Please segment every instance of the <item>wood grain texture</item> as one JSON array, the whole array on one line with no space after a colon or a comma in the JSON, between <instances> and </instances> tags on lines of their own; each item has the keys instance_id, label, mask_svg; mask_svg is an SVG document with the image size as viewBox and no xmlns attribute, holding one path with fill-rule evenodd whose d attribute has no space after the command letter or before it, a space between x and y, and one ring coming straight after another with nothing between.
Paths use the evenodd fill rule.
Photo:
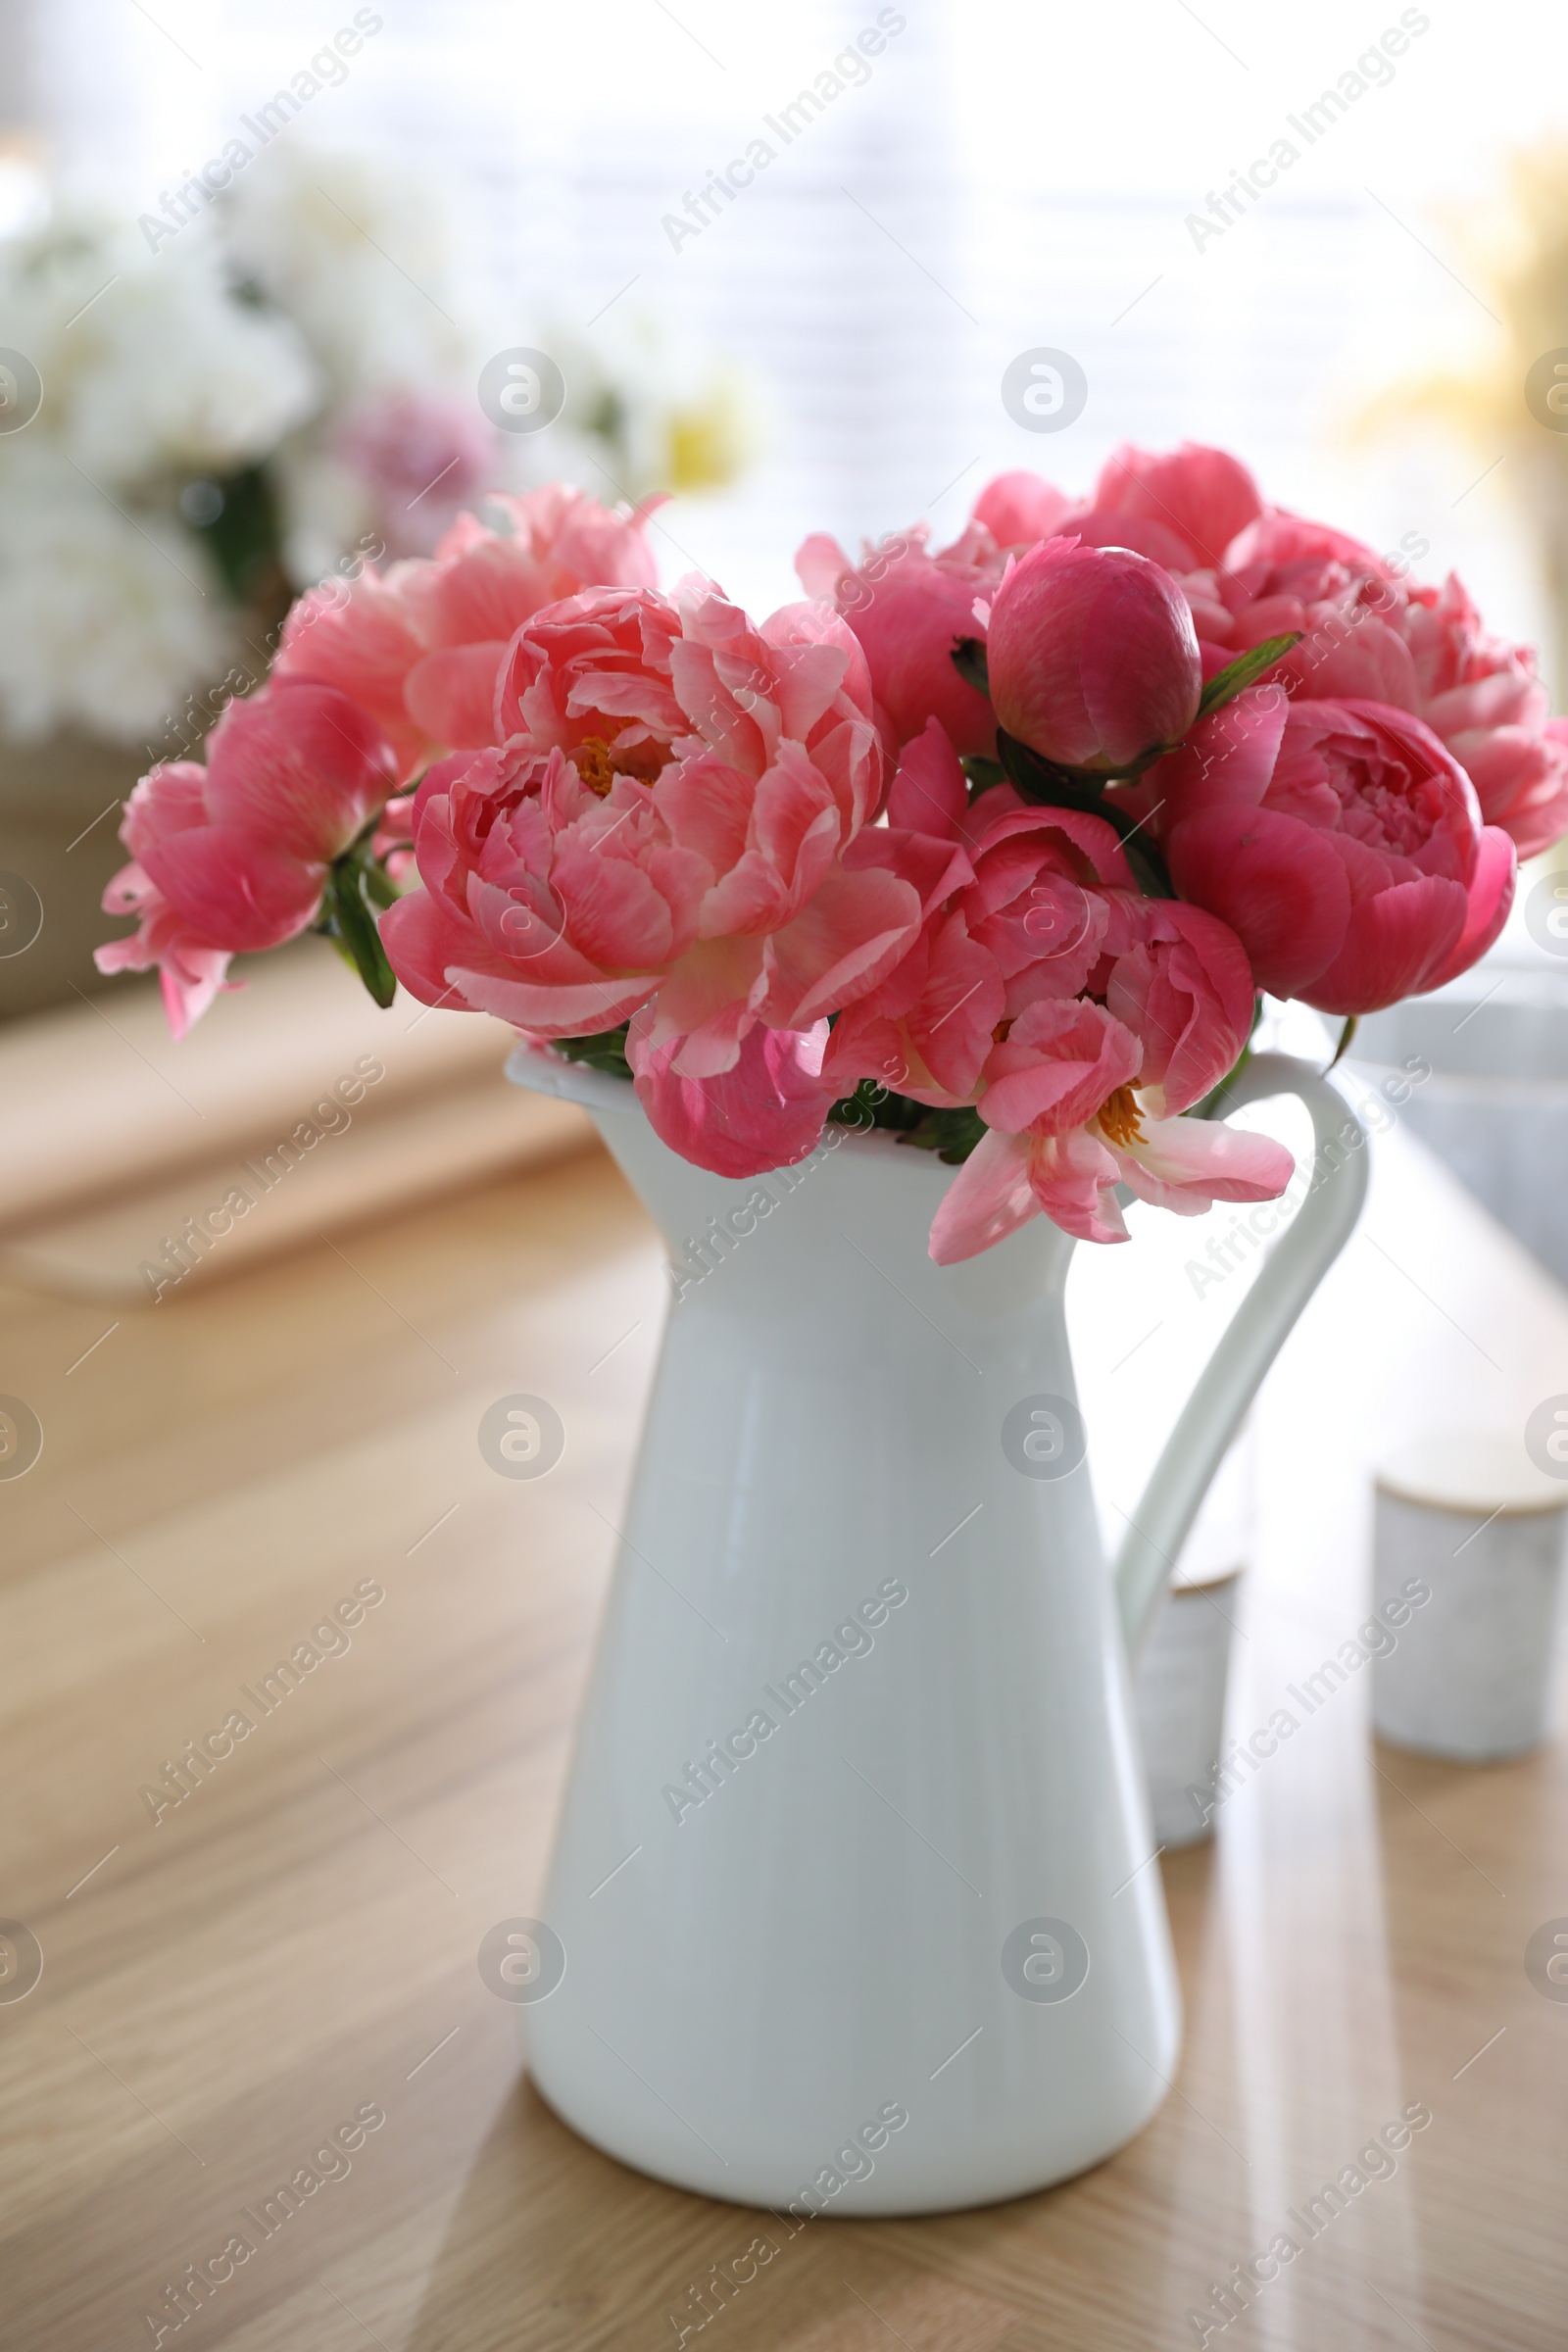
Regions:
<instances>
[{"instance_id":1,"label":"wood grain texture","mask_svg":"<svg viewBox=\"0 0 1568 2352\"><path fill-rule=\"evenodd\" d=\"M1220 1811L1218 1841L1163 1861L1189 2013L1182 2072L1152 2126L1115 2160L1054 2191L989 2211L912 2222L786 2224L640 2179L573 2136L530 2087L514 2010L491 1997L474 1964L486 1929L534 1905L663 1306L655 1239L607 1161L596 1153L346 1236L115 1322L102 1308L5 1290L2 1388L29 1401L46 1432L37 1467L0 1487L0 1771L8 1796L0 1911L38 1937L45 1972L26 1999L0 2003L0 2260L8 2344L24 2352L107 2352L151 2342L166 2287L245 2230L257 2251L163 2343L249 2352L633 2352L678 2341L756 2352L1142 2352L1200 2340L1188 2312L1413 2099L1434 2120L1213 2342L1315 2352L1327 2345L1559 2352L1567 2334L1561 2211L1568 2126L1568 2005L1542 1998L1522 1967L1530 1932L1568 1909L1568 1790L1560 1748L1478 1772L1369 1746L1364 1683L1340 1690ZM1459 1394L1478 1345L1513 1399L1568 1390L1568 1308L1424 1162L1386 1154L1368 1224L1276 1370L1262 1430L1266 1513L1239 1639L1233 1727L1243 1735L1365 1614L1366 1462L1394 1420ZM1073 1313L1098 1419L1113 1422L1109 1363L1178 1300L1201 1226L1150 1245L1136 1293L1112 1251L1074 1271ZM385 1598L156 1824L141 1793L364 1581ZM474 1442L482 1410L515 1390L550 1396L569 1432L561 1468L538 1483L497 1479ZM269 2234L247 2220L364 2107L386 2119ZM1134 1376L1178 1391L1153 1337L1118 1377L1134 1453L1153 1448ZM1109 1445L1095 1466L1105 1494L1137 1491ZM757 2268L718 2302L714 2266Z\"/></svg>"}]
</instances>

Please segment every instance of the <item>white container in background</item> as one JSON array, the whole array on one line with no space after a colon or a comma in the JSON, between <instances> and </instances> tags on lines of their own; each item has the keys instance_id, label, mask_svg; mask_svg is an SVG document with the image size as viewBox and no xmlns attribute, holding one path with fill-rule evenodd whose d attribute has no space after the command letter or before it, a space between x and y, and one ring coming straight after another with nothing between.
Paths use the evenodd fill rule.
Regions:
<instances>
[{"instance_id":1,"label":"white container in background","mask_svg":"<svg viewBox=\"0 0 1568 2352\"><path fill-rule=\"evenodd\" d=\"M1169 1850L1211 1838L1216 1766L1222 1754L1229 1661L1242 1574L1238 1567L1195 1582L1177 1582L1161 1604L1134 1679L1134 1696L1148 1781L1152 1831L1156 1844Z\"/></svg>"},{"instance_id":2,"label":"white container in background","mask_svg":"<svg viewBox=\"0 0 1568 2352\"><path fill-rule=\"evenodd\" d=\"M1212 1837L1215 1772L1223 1750L1228 1673L1243 1572L1254 1554L1258 1504L1258 1459L1255 1417L1250 1413L1218 1471L1177 1562L1172 1589L1161 1603L1134 1675L1134 1701L1145 1761L1154 1839L1169 1850Z\"/></svg>"},{"instance_id":3,"label":"white container in background","mask_svg":"<svg viewBox=\"0 0 1568 2352\"><path fill-rule=\"evenodd\" d=\"M1445 1161L1494 1216L1521 1240L1562 1283L1568 1280L1568 968L1500 966L1490 958L1448 987L1363 1018L1351 1048L1351 1065L1385 1094L1394 1115Z\"/></svg>"},{"instance_id":4,"label":"white container in background","mask_svg":"<svg viewBox=\"0 0 1568 2352\"><path fill-rule=\"evenodd\" d=\"M1568 1515L1568 1487L1535 1469L1519 1437L1493 1437L1457 1430L1431 1433L1385 1462L1375 1482L1374 1609L1393 1634L1395 1646L1373 1664L1373 1716L1380 1739L1431 1754L1477 1762L1516 1755L1546 1740L1554 1731L1558 1634Z\"/></svg>"}]
</instances>

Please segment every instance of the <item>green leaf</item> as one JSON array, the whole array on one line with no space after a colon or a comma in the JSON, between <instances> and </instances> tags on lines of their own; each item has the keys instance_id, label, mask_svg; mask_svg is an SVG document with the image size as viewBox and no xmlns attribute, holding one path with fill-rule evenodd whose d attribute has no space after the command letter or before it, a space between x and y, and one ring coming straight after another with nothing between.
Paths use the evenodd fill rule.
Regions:
<instances>
[{"instance_id":1,"label":"green leaf","mask_svg":"<svg viewBox=\"0 0 1568 2352\"><path fill-rule=\"evenodd\" d=\"M1022 799L1039 805L1074 809L1100 816L1114 829L1141 889L1147 896L1169 899L1176 897L1161 853L1143 829L1148 820L1135 819L1103 795L1103 783L1089 771L1069 769L1046 760L999 728L998 750L1004 770Z\"/></svg>"},{"instance_id":2,"label":"green leaf","mask_svg":"<svg viewBox=\"0 0 1568 2352\"><path fill-rule=\"evenodd\" d=\"M332 866L323 909L345 958L350 961L376 1004L384 1009L392 1005L398 983L379 938L375 918L364 891L364 870L356 859L344 858Z\"/></svg>"},{"instance_id":3,"label":"green leaf","mask_svg":"<svg viewBox=\"0 0 1568 2352\"><path fill-rule=\"evenodd\" d=\"M963 637L953 648L951 658L961 677L970 685L989 698L990 693L987 653L984 641L976 637Z\"/></svg>"},{"instance_id":4,"label":"green leaf","mask_svg":"<svg viewBox=\"0 0 1568 2352\"><path fill-rule=\"evenodd\" d=\"M558 1038L551 1041L551 1050L567 1059L610 1075L631 1080L632 1074L625 1052L629 1024L621 1023L615 1028L599 1033L570 1038Z\"/></svg>"},{"instance_id":5,"label":"green leaf","mask_svg":"<svg viewBox=\"0 0 1568 2352\"><path fill-rule=\"evenodd\" d=\"M366 858L362 864L363 887L367 899L378 908L384 910L397 903L401 894L382 863L374 858Z\"/></svg>"},{"instance_id":6,"label":"green leaf","mask_svg":"<svg viewBox=\"0 0 1568 2352\"><path fill-rule=\"evenodd\" d=\"M1198 715L1205 716L1227 705L1270 668L1301 639L1302 631L1293 631L1270 639L1245 653L1212 676L1203 688Z\"/></svg>"},{"instance_id":7,"label":"green leaf","mask_svg":"<svg viewBox=\"0 0 1568 2352\"><path fill-rule=\"evenodd\" d=\"M1000 761L982 755L962 755L959 761L969 785L970 807L987 791L1005 780L1005 773Z\"/></svg>"},{"instance_id":8,"label":"green leaf","mask_svg":"<svg viewBox=\"0 0 1568 2352\"><path fill-rule=\"evenodd\" d=\"M853 1094L835 1102L827 1112L828 1121L866 1133L873 1130L893 1133L901 1144L935 1152L947 1165L962 1164L987 1131L973 1107L934 1108L869 1081L861 1081Z\"/></svg>"},{"instance_id":9,"label":"green leaf","mask_svg":"<svg viewBox=\"0 0 1568 2352\"><path fill-rule=\"evenodd\" d=\"M1023 799L1042 805L1077 808L1101 814L1103 782L1082 771L1070 769L1044 758L1022 742L999 728L997 742L999 760L1006 776Z\"/></svg>"}]
</instances>

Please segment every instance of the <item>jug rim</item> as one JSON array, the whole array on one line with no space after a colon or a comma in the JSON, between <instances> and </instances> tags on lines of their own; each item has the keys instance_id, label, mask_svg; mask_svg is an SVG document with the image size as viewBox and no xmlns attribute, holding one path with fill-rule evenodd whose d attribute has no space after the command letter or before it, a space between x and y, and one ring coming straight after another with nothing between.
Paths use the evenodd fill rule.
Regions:
<instances>
[{"instance_id":1,"label":"jug rim","mask_svg":"<svg viewBox=\"0 0 1568 2352\"><path fill-rule=\"evenodd\" d=\"M646 1121L646 1114L630 1081L553 1054L547 1048L518 1043L507 1057L504 1074L514 1085L574 1102L592 1112L635 1113ZM945 1187L957 1176L958 1165L942 1161L935 1152L906 1146L896 1135L883 1130L864 1131L842 1125L828 1125L813 1152L852 1149L857 1157L873 1156L912 1170L928 1181L938 1175Z\"/></svg>"}]
</instances>

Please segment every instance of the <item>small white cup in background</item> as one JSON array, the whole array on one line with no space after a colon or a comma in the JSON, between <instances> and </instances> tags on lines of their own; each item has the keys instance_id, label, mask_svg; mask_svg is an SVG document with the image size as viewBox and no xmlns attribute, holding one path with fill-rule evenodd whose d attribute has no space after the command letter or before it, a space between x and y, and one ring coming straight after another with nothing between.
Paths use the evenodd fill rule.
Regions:
<instances>
[{"instance_id":1,"label":"small white cup in background","mask_svg":"<svg viewBox=\"0 0 1568 2352\"><path fill-rule=\"evenodd\" d=\"M1228 1671L1244 1568L1256 1547L1259 1472L1255 1422L1249 1413L1218 1470L1178 1560L1171 1590L1162 1604L1134 1676L1134 1700L1146 1764L1154 1840L1162 1849L1186 1846L1213 1836L1215 1771L1223 1752Z\"/></svg>"},{"instance_id":2,"label":"small white cup in background","mask_svg":"<svg viewBox=\"0 0 1568 2352\"><path fill-rule=\"evenodd\" d=\"M1156 1844L1167 1849L1191 1844L1212 1836L1215 1767L1223 1749L1228 1665L1243 1571L1235 1568L1200 1581L1175 1583L1162 1605L1134 1676L1135 1703L1148 1777L1152 1828ZM1194 1790L1206 1792L1203 1804L1195 1800Z\"/></svg>"},{"instance_id":3,"label":"small white cup in background","mask_svg":"<svg viewBox=\"0 0 1568 2352\"><path fill-rule=\"evenodd\" d=\"M1377 1473L1374 1526L1374 1606L1396 1630L1396 1647L1373 1663L1373 1720L1380 1739L1430 1754L1475 1763L1520 1754L1551 1737L1556 1713L1557 1649L1568 1516L1568 1484L1536 1468L1521 1439L1457 1430L1431 1433L1389 1458Z\"/></svg>"}]
</instances>

